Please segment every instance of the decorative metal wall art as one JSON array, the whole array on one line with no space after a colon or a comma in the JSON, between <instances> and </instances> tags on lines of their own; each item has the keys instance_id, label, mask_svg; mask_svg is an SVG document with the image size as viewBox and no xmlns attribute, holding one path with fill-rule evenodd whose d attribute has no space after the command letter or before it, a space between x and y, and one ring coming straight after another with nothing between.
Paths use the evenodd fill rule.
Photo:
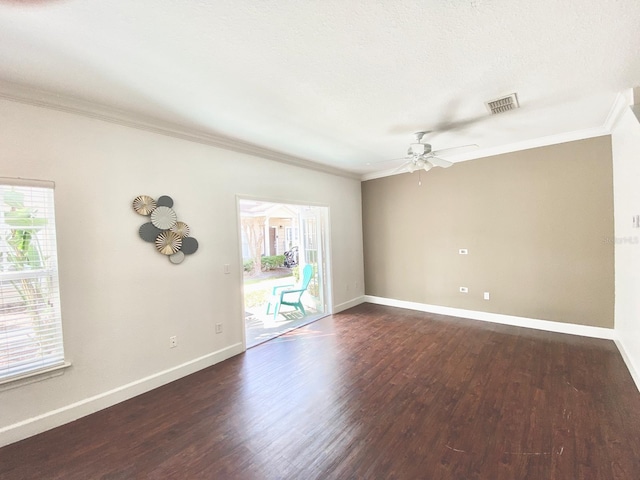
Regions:
<instances>
[{"instance_id":1,"label":"decorative metal wall art","mask_svg":"<svg viewBox=\"0 0 640 480\"><path fill-rule=\"evenodd\" d=\"M140 195L134 199L133 203L133 207L136 212L142 215L149 215L156 207L156 201L152 197L145 195Z\"/></svg>"},{"instance_id":2,"label":"decorative metal wall art","mask_svg":"<svg viewBox=\"0 0 640 480\"><path fill-rule=\"evenodd\" d=\"M190 227L185 223L177 220L177 215L173 209L173 198L163 195L156 200L146 195L140 195L133 200L133 209L140 215L149 216L151 221L143 224L139 229L139 235L144 241L155 244L156 250L160 253L168 257L171 263L178 264L184 260L185 256L195 253L199 247L196 239L190 236Z\"/></svg>"}]
</instances>

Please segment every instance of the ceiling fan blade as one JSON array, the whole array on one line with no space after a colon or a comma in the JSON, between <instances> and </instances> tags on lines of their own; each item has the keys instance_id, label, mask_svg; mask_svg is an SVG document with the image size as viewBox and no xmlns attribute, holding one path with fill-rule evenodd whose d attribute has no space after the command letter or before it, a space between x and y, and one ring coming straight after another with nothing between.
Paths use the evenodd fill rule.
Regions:
<instances>
[{"instance_id":1,"label":"ceiling fan blade","mask_svg":"<svg viewBox=\"0 0 640 480\"><path fill-rule=\"evenodd\" d=\"M469 117L462 119L460 117L462 113L463 100L457 97L443 101L438 105L432 106L430 118L414 118L415 124L412 120L412 124L397 125L390 130L390 133L403 133L411 131L428 130L424 127L430 127L428 133L441 133L465 128L480 120L488 115ZM434 123L436 119L440 120Z\"/></svg>"},{"instance_id":2,"label":"ceiling fan blade","mask_svg":"<svg viewBox=\"0 0 640 480\"><path fill-rule=\"evenodd\" d=\"M413 163L410 161L406 162L405 162L401 165L392 171L391 173L394 174L402 172L410 172L409 166Z\"/></svg>"},{"instance_id":3,"label":"ceiling fan blade","mask_svg":"<svg viewBox=\"0 0 640 480\"><path fill-rule=\"evenodd\" d=\"M429 156L427 161L435 166L436 166L444 168L447 168L453 165L453 162L437 157L433 156Z\"/></svg>"},{"instance_id":4,"label":"ceiling fan blade","mask_svg":"<svg viewBox=\"0 0 640 480\"><path fill-rule=\"evenodd\" d=\"M430 153L433 155L441 155L447 153L453 153L454 151L463 150L468 150L477 148L480 146L477 144L467 144L469 145L465 145L443 149L437 150Z\"/></svg>"},{"instance_id":5,"label":"ceiling fan blade","mask_svg":"<svg viewBox=\"0 0 640 480\"><path fill-rule=\"evenodd\" d=\"M435 132L442 133L446 132L459 131L463 130L472 125L489 117L487 113L462 120L454 121L444 121L440 122L431 129Z\"/></svg>"}]
</instances>

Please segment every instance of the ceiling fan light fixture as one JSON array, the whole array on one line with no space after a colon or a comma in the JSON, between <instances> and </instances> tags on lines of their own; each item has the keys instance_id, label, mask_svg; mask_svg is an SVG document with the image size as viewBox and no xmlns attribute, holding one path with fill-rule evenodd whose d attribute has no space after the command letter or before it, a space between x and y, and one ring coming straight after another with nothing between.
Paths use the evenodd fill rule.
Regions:
<instances>
[{"instance_id":1,"label":"ceiling fan light fixture","mask_svg":"<svg viewBox=\"0 0 640 480\"><path fill-rule=\"evenodd\" d=\"M433 151L431 143L422 143L423 136L429 132L416 132L416 142L408 144L407 155L404 159L405 161L400 167L393 171L394 174L403 171L410 173L418 171L419 175L421 171L429 172L434 167L438 167L447 168L453 165L453 162L436 156L452 150L478 145L468 145Z\"/></svg>"},{"instance_id":2,"label":"ceiling fan light fixture","mask_svg":"<svg viewBox=\"0 0 640 480\"><path fill-rule=\"evenodd\" d=\"M412 155L420 156L426 153L426 144L420 143L412 143L410 146L410 151Z\"/></svg>"}]
</instances>

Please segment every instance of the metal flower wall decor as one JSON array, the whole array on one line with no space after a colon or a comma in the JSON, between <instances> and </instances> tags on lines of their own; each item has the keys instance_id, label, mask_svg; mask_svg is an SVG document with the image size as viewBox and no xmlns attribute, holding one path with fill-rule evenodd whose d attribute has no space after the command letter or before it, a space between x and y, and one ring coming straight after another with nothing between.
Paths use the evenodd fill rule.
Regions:
<instances>
[{"instance_id":1,"label":"metal flower wall decor","mask_svg":"<svg viewBox=\"0 0 640 480\"><path fill-rule=\"evenodd\" d=\"M150 222L144 223L139 229L139 235L144 241L155 244L155 248L160 253L167 256L172 264L179 264L184 260L185 256L195 253L199 247L196 239L190 236L190 230L187 224L177 220L177 216L173 208L173 199L165 195L161 196L156 200L148 195L139 195L133 201L133 208L137 214L150 217Z\"/></svg>"}]
</instances>

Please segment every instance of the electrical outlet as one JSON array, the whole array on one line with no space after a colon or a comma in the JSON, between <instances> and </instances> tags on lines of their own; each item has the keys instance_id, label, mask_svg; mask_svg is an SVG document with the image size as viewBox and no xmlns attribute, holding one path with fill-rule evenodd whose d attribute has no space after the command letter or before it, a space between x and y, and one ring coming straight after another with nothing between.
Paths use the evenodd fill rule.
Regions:
<instances>
[{"instance_id":1,"label":"electrical outlet","mask_svg":"<svg viewBox=\"0 0 640 480\"><path fill-rule=\"evenodd\" d=\"M484 300L490 300L490 292L484 292Z\"/></svg>"},{"instance_id":2,"label":"electrical outlet","mask_svg":"<svg viewBox=\"0 0 640 480\"><path fill-rule=\"evenodd\" d=\"M468 253L468 249L459 249L459 254L462 255L467 255Z\"/></svg>"},{"instance_id":3,"label":"electrical outlet","mask_svg":"<svg viewBox=\"0 0 640 480\"><path fill-rule=\"evenodd\" d=\"M216 334L218 334L222 333L223 329L222 325L221 323L217 323L216 325L215 323L215 330Z\"/></svg>"},{"instance_id":4,"label":"electrical outlet","mask_svg":"<svg viewBox=\"0 0 640 480\"><path fill-rule=\"evenodd\" d=\"M169 346L170 348L174 348L177 347L178 343L177 336L171 336L169 339Z\"/></svg>"},{"instance_id":5,"label":"electrical outlet","mask_svg":"<svg viewBox=\"0 0 640 480\"><path fill-rule=\"evenodd\" d=\"M466 287L459 287L460 294L461 293L468 293L468 288Z\"/></svg>"}]
</instances>

